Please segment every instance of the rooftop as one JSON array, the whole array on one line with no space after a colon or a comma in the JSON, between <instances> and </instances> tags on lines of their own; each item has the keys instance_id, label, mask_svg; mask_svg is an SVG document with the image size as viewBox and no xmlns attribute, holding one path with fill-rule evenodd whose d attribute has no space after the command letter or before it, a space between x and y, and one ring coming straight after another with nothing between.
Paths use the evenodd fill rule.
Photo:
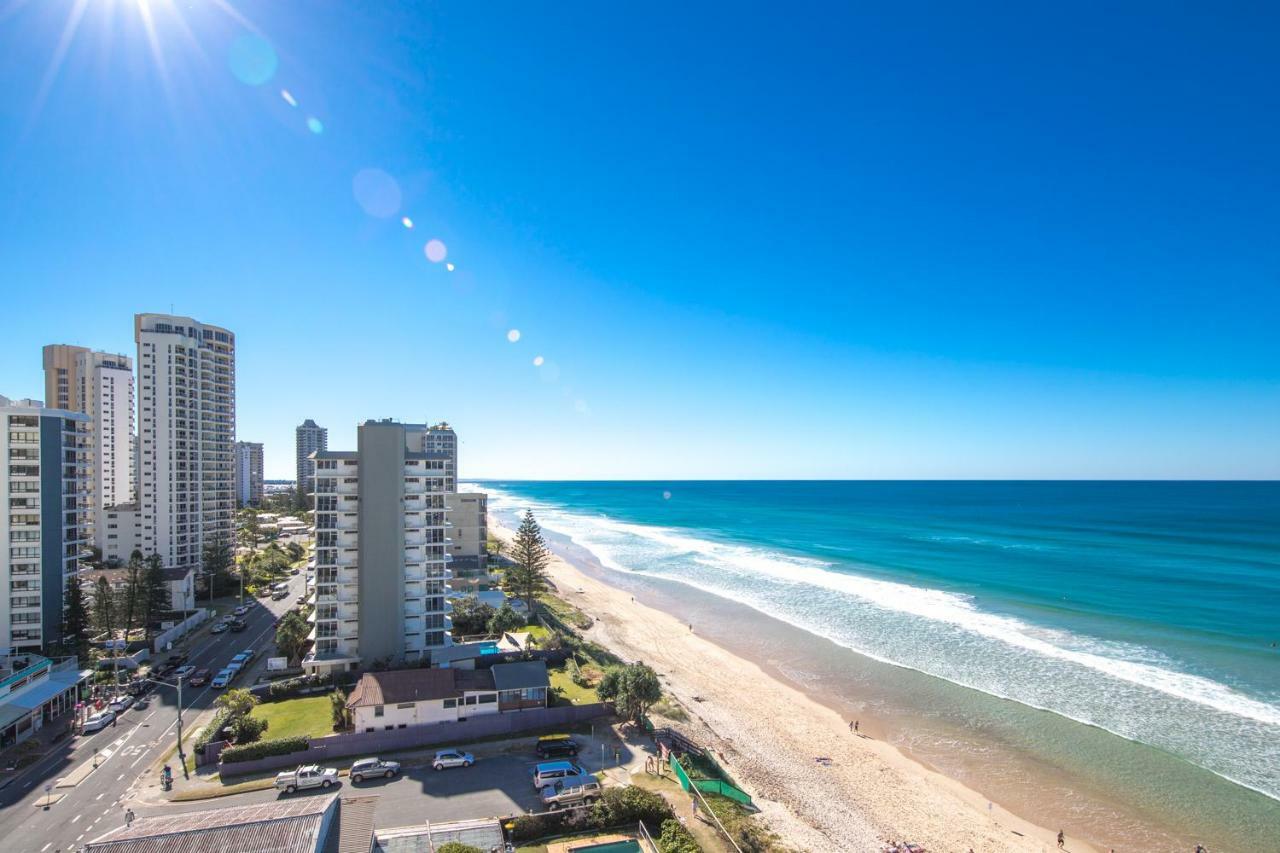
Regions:
<instances>
[{"instance_id":1,"label":"rooftop","mask_svg":"<svg viewBox=\"0 0 1280 853\"><path fill-rule=\"evenodd\" d=\"M465 691L495 690L493 675L487 670L431 669L414 669L365 673L352 691L346 703L348 708L352 708L420 701L429 701L462 696Z\"/></svg>"},{"instance_id":2,"label":"rooftop","mask_svg":"<svg viewBox=\"0 0 1280 853\"><path fill-rule=\"evenodd\" d=\"M516 690L550 686L545 660L533 660L493 665L491 670L494 682L499 691Z\"/></svg>"},{"instance_id":3,"label":"rooftop","mask_svg":"<svg viewBox=\"0 0 1280 853\"><path fill-rule=\"evenodd\" d=\"M338 795L330 795L247 806L138 818L130 826L117 828L85 846L82 853L273 853L313 853L321 847Z\"/></svg>"}]
</instances>

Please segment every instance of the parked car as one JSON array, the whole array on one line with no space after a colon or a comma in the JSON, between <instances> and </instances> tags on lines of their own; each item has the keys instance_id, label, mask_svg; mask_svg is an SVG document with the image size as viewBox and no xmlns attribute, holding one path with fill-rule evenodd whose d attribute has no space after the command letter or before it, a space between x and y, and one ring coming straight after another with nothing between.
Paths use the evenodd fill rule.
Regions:
<instances>
[{"instance_id":1,"label":"parked car","mask_svg":"<svg viewBox=\"0 0 1280 853\"><path fill-rule=\"evenodd\" d=\"M397 774L400 770L400 763L393 761L385 761L378 758L365 758L354 762L350 770L350 778L353 783L358 783L367 778L381 777L390 778Z\"/></svg>"},{"instance_id":2,"label":"parked car","mask_svg":"<svg viewBox=\"0 0 1280 853\"><path fill-rule=\"evenodd\" d=\"M274 592L271 596L273 600L282 600L287 597L289 593L287 589L283 590L278 590Z\"/></svg>"},{"instance_id":3,"label":"parked car","mask_svg":"<svg viewBox=\"0 0 1280 853\"><path fill-rule=\"evenodd\" d=\"M300 572L299 568L294 567L296 568L291 568L290 573L291 576L297 576Z\"/></svg>"},{"instance_id":4,"label":"parked car","mask_svg":"<svg viewBox=\"0 0 1280 853\"><path fill-rule=\"evenodd\" d=\"M243 615L250 611L250 605L244 604L239 606L238 606L232 611L234 615L238 617Z\"/></svg>"},{"instance_id":5,"label":"parked car","mask_svg":"<svg viewBox=\"0 0 1280 853\"><path fill-rule=\"evenodd\" d=\"M474 756L470 753L457 750L441 750L436 753L432 763L433 768L438 771L450 767L470 767L474 762Z\"/></svg>"},{"instance_id":6,"label":"parked car","mask_svg":"<svg viewBox=\"0 0 1280 853\"><path fill-rule=\"evenodd\" d=\"M543 804L553 811L573 807L589 805L599 799L601 795L601 784L594 779L589 781L583 781L579 784L570 784L567 779L543 790L541 797Z\"/></svg>"},{"instance_id":7,"label":"parked car","mask_svg":"<svg viewBox=\"0 0 1280 853\"><path fill-rule=\"evenodd\" d=\"M296 770L277 773L274 784L276 788L282 790L286 793L292 793L296 790L319 787L327 789L338 782L338 771L333 768L322 768L316 765L299 766Z\"/></svg>"},{"instance_id":8,"label":"parked car","mask_svg":"<svg viewBox=\"0 0 1280 853\"><path fill-rule=\"evenodd\" d=\"M176 678L181 678L189 679L192 674L196 671L196 667L189 665L184 665L179 667L171 674Z\"/></svg>"},{"instance_id":9,"label":"parked car","mask_svg":"<svg viewBox=\"0 0 1280 853\"><path fill-rule=\"evenodd\" d=\"M212 679L211 686L215 689L221 689L227 687L231 681L235 676L236 672L229 668L224 668Z\"/></svg>"},{"instance_id":10,"label":"parked car","mask_svg":"<svg viewBox=\"0 0 1280 853\"><path fill-rule=\"evenodd\" d=\"M191 675L188 681L189 685L195 687L202 686L208 683L211 675L210 669L206 668L201 668L194 671Z\"/></svg>"},{"instance_id":11,"label":"parked car","mask_svg":"<svg viewBox=\"0 0 1280 853\"><path fill-rule=\"evenodd\" d=\"M210 632L212 634L219 634L228 630L228 624L225 622L217 622L211 627Z\"/></svg>"},{"instance_id":12,"label":"parked car","mask_svg":"<svg viewBox=\"0 0 1280 853\"><path fill-rule=\"evenodd\" d=\"M257 652L251 648L247 648L238 653L246 658L246 662L251 662L257 656Z\"/></svg>"},{"instance_id":13,"label":"parked car","mask_svg":"<svg viewBox=\"0 0 1280 853\"><path fill-rule=\"evenodd\" d=\"M240 668L242 668L248 664L252 658L252 653L250 652L241 651L231 659L230 664Z\"/></svg>"},{"instance_id":14,"label":"parked car","mask_svg":"<svg viewBox=\"0 0 1280 853\"><path fill-rule=\"evenodd\" d=\"M247 622L239 618L231 620L228 624L229 630L232 632L239 632L244 631L247 627Z\"/></svg>"},{"instance_id":15,"label":"parked car","mask_svg":"<svg viewBox=\"0 0 1280 853\"><path fill-rule=\"evenodd\" d=\"M134 702L134 698L130 695L124 694L116 697L108 703L108 708L118 714L133 706Z\"/></svg>"},{"instance_id":16,"label":"parked car","mask_svg":"<svg viewBox=\"0 0 1280 853\"><path fill-rule=\"evenodd\" d=\"M295 604L300 605L305 604L307 599L307 595L299 595L295 600Z\"/></svg>"},{"instance_id":17,"label":"parked car","mask_svg":"<svg viewBox=\"0 0 1280 853\"><path fill-rule=\"evenodd\" d=\"M568 735L551 735L540 737L535 744L535 751L540 758L545 758L565 756L571 757L576 756L579 750L578 744Z\"/></svg>"},{"instance_id":18,"label":"parked car","mask_svg":"<svg viewBox=\"0 0 1280 853\"><path fill-rule=\"evenodd\" d=\"M116 712L109 710L104 710L88 717L83 726L83 733L89 733L96 732L111 724L116 719Z\"/></svg>"},{"instance_id":19,"label":"parked car","mask_svg":"<svg viewBox=\"0 0 1280 853\"><path fill-rule=\"evenodd\" d=\"M561 780L576 778L593 778L582 766L566 761L540 763L536 766L533 775L533 787L539 790L552 785Z\"/></svg>"}]
</instances>

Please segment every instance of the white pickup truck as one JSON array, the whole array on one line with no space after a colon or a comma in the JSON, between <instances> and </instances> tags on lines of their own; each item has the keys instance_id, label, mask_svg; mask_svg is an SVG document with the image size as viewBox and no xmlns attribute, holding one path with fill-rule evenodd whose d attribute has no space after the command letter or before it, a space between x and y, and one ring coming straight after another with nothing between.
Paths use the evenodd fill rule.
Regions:
<instances>
[{"instance_id":1,"label":"white pickup truck","mask_svg":"<svg viewBox=\"0 0 1280 853\"><path fill-rule=\"evenodd\" d=\"M281 772L275 778L274 787L288 793L292 793L297 790L318 787L327 789L338 782L338 771L333 768L322 768L317 765L299 766L296 770Z\"/></svg>"}]
</instances>

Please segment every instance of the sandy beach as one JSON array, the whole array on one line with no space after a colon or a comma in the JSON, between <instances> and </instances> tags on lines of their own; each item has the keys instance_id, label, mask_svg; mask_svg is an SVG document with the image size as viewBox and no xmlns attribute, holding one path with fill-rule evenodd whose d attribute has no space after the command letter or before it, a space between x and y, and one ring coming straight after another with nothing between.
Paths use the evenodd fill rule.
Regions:
<instances>
[{"instance_id":1,"label":"sandy beach","mask_svg":"<svg viewBox=\"0 0 1280 853\"><path fill-rule=\"evenodd\" d=\"M587 636L628 660L643 660L660 673L666 690L690 712L691 721L679 725L717 750L736 779L752 794L770 826L792 846L808 851L877 851L885 839L916 842L931 851L1036 851L1056 849L1056 831L1037 825L1002 808L976 792L908 758L892 746L853 732L836 712L765 673L759 666L699 636L691 627L586 574L559 554L553 554L548 573L560 594L596 620ZM1066 850L1085 853L1096 848L1068 835ZM509 541L512 532L490 520L490 533Z\"/></svg>"}]
</instances>

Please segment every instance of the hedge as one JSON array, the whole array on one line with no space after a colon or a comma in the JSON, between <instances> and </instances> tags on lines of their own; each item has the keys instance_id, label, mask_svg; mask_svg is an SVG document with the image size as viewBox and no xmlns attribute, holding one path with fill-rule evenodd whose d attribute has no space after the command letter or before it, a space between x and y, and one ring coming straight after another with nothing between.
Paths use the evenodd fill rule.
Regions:
<instances>
[{"instance_id":1,"label":"hedge","mask_svg":"<svg viewBox=\"0 0 1280 853\"><path fill-rule=\"evenodd\" d=\"M194 744L194 750L201 753L207 745L214 740L220 731L233 720L234 715L226 710L220 710L215 716L209 725L204 728Z\"/></svg>"},{"instance_id":2,"label":"hedge","mask_svg":"<svg viewBox=\"0 0 1280 853\"><path fill-rule=\"evenodd\" d=\"M599 801L589 808L570 809L537 815L521 815L513 820L512 831L513 839L518 843L585 830L600 830L633 826L642 820L647 826L657 828L675 815L661 795L636 786L628 786L623 788L604 788Z\"/></svg>"},{"instance_id":3,"label":"hedge","mask_svg":"<svg viewBox=\"0 0 1280 853\"><path fill-rule=\"evenodd\" d=\"M677 820L673 818L663 822L661 826L661 833L656 842L660 853L701 853L701 848L687 828Z\"/></svg>"},{"instance_id":4,"label":"hedge","mask_svg":"<svg viewBox=\"0 0 1280 853\"><path fill-rule=\"evenodd\" d=\"M270 756L287 754L293 752L309 749L309 738L303 736L295 737L261 741L241 746L229 747L222 752L221 759L224 764L247 761Z\"/></svg>"}]
</instances>

